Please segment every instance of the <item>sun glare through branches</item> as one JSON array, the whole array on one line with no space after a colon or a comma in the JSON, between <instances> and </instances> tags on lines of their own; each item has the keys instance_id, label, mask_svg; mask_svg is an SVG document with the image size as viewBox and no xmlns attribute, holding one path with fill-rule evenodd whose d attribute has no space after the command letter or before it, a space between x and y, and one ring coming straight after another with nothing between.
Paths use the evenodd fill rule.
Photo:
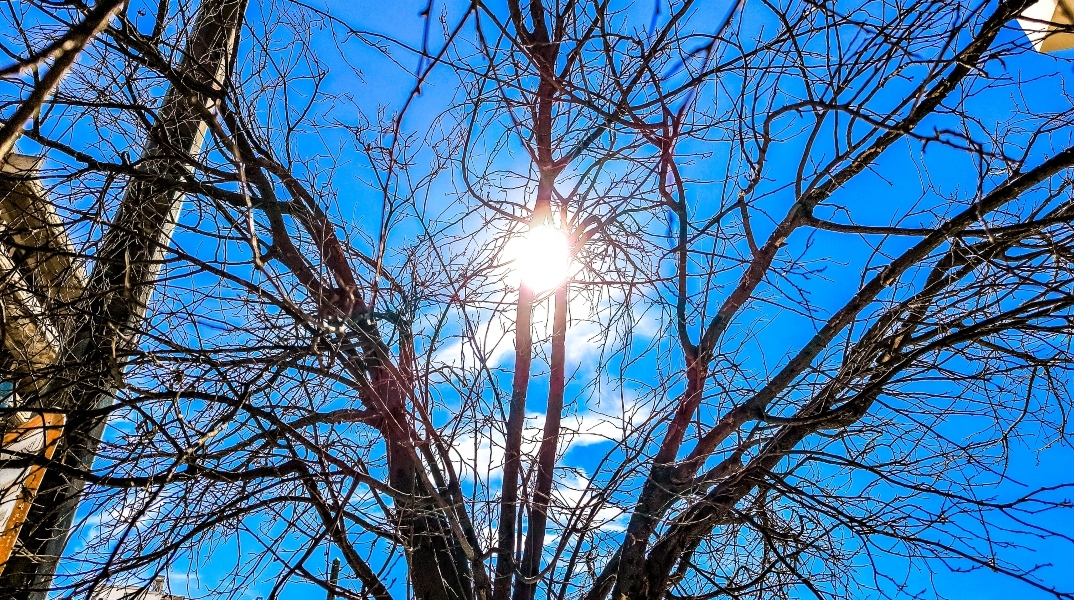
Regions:
<instances>
[{"instance_id":1,"label":"sun glare through branches","mask_svg":"<svg viewBox=\"0 0 1074 600\"><path fill-rule=\"evenodd\" d=\"M518 237L508 243L506 254L512 269L521 283L538 293L554 289L567 279L571 260L569 241L562 230L548 225L542 225L533 228L523 236Z\"/></svg>"}]
</instances>

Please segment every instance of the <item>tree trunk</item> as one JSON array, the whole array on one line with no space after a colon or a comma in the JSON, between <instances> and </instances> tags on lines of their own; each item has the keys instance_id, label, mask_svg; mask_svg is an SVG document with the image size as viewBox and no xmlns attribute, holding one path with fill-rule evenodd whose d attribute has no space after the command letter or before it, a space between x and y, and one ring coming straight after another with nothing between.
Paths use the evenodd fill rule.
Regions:
<instances>
[{"instance_id":1,"label":"tree trunk","mask_svg":"<svg viewBox=\"0 0 1074 600\"><path fill-rule=\"evenodd\" d=\"M151 131L143 157L144 175L131 182L111 228L106 232L81 307L84 316L70 337L71 343L62 355L49 391L34 401L39 405L71 412L56 458L66 467L88 470L92 465L106 419L88 418L77 413L111 405L127 359L138 346L140 326L184 198L182 193L153 179L154 174L166 180L182 180L188 176L187 160L201 150L207 128L203 107L210 107L222 96L241 25L246 0L204 0L177 73L183 85L170 87L158 113L159 119ZM44 600L69 535L85 482L54 469L47 472L42 487L22 529L19 542L0 579L0 597L27 600Z\"/></svg>"},{"instance_id":2,"label":"tree trunk","mask_svg":"<svg viewBox=\"0 0 1074 600\"><path fill-rule=\"evenodd\" d=\"M448 521L449 517L433 497L434 493L445 494L448 490L428 490L429 480L424 476L426 469L417 456L409 427L405 404L407 396L391 375L383 375L375 386L384 401L388 415L382 430L386 444L390 486L401 494L396 504L397 527L406 546L406 555L415 599L424 600L468 600L475 597L473 575L470 563Z\"/></svg>"}]
</instances>

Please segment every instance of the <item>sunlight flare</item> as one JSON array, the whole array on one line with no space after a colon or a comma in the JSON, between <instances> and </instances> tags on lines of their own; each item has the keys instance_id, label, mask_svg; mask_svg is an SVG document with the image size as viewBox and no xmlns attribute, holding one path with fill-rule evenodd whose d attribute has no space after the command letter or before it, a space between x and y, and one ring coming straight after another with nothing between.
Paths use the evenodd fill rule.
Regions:
<instances>
[{"instance_id":1,"label":"sunlight flare","mask_svg":"<svg viewBox=\"0 0 1074 600\"><path fill-rule=\"evenodd\" d=\"M567 279L571 257L569 241L562 231L552 226L543 225L532 228L526 235L516 238L508 247L507 252L512 268L522 283L538 294L555 288Z\"/></svg>"}]
</instances>

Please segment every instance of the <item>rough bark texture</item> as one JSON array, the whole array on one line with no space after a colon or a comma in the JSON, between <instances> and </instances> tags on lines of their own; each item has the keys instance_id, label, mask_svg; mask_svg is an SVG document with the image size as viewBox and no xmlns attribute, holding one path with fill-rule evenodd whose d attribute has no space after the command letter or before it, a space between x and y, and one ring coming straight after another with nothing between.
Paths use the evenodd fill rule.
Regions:
<instances>
[{"instance_id":1,"label":"rough bark texture","mask_svg":"<svg viewBox=\"0 0 1074 600\"><path fill-rule=\"evenodd\" d=\"M71 411L57 457L64 466L85 470L91 468L105 420L98 416L88 418L78 413L108 406L113 400L112 393L120 384L125 362L138 343L140 326L183 201L183 194L169 185L153 182L154 174L165 180L182 180L188 171L185 162L201 149L207 126L203 114L224 91L230 60L235 50L246 0L208 0L202 4L177 74L183 82L167 92L144 154L147 178L132 182L112 226L106 234L81 305L83 315L57 368L50 390L35 401L42 406ZM85 482L54 469L47 472L40 491L20 535L19 543L0 580L0 597L33 600L44 600L69 535Z\"/></svg>"}]
</instances>

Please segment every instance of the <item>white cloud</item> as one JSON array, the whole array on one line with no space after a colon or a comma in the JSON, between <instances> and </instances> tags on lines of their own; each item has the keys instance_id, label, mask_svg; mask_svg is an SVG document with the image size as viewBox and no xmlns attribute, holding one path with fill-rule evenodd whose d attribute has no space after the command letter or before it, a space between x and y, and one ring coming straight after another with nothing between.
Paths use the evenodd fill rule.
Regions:
<instances>
[{"instance_id":1,"label":"white cloud","mask_svg":"<svg viewBox=\"0 0 1074 600\"><path fill-rule=\"evenodd\" d=\"M636 395L625 389L620 396L603 396L597 405L564 418L564 438L568 448L583 447L604 442L621 442L636 427L648 419L652 410L637 399Z\"/></svg>"}]
</instances>

